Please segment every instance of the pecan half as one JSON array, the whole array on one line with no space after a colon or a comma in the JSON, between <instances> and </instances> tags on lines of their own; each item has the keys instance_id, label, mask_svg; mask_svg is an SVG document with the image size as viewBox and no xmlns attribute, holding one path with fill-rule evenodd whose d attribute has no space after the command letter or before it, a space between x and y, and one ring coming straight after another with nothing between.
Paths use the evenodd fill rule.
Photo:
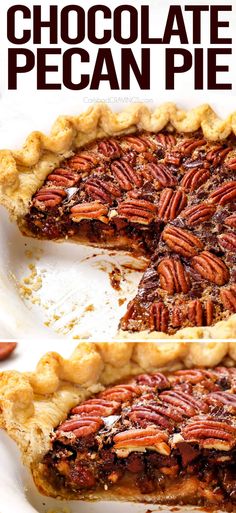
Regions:
<instances>
[{"instance_id":1,"label":"pecan half","mask_svg":"<svg viewBox=\"0 0 236 513\"><path fill-rule=\"evenodd\" d=\"M115 401L108 401L101 398L99 399L92 399L85 402L77 406L71 410L72 414L77 414L84 415L84 414L92 416L100 416L105 417L113 414L116 412L120 405L120 403Z\"/></svg>"},{"instance_id":2,"label":"pecan half","mask_svg":"<svg viewBox=\"0 0 236 513\"><path fill-rule=\"evenodd\" d=\"M204 251L192 259L192 267L204 278L209 281L218 285L224 285L229 279L229 271L227 267L221 259L208 251Z\"/></svg>"},{"instance_id":3,"label":"pecan half","mask_svg":"<svg viewBox=\"0 0 236 513\"><path fill-rule=\"evenodd\" d=\"M224 223L228 226L233 227L231 228L236 228L236 214L234 214L230 216L225 219Z\"/></svg>"},{"instance_id":4,"label":"pecan half","mask_svg":"<svg viewBox=\"0 0 236 513\"><path fill-rule=\"evenodd\" d=\"M157 425L169 431L173 431L173 426L170 421L167 417L161 415L155 411L154 405L148 405L143 406L141 405L133 406L130 411L127 415L129 419L132 422L136 423L142 427L149 426L147 425L153 424Z\"/></svg>"},{"instance_id":5,"label":"pecan half","mask_svg":"<svg viewBox=\"0 0 236 513\"><path fill-rule=\"evenodd\" d=\"M120 403L123 402L130 402L133 398L134 397L140 395L141 392L140 389L137 385L128 384L126 385L118 385L113 387L106 390L100 394L100 397L110 401L115 401Z\"/></svg>"},{"instance_id":6,"label":"pecan half","mask_svg":"<svg viewBox=\"0 0 236 513\"><path fill-rule=\"evenodd\" d=\"M214 392L207 395L206 398L207 403L211 404L215 406L221 406L223 405L227 407L226 409L232 413L236 413L236 398L235 394L221 391L217 392Z\"/></svg>"},{"instance_id":7,"label":"pecan half","mask_svg":"<svg viewBox=\"0 0 236 513\"><path fill-rule=\"evenodd\" d=\"M154 219L155 214L156 210L156 206L152 203L148 201L140 199L128 199L118 205L118 214L123 217L127 218L131 222L147 225Z\"/></svg>"},{"instance_id":8,"label":"pecan half","mask_svg":"<svg viewBox=\"0 0 236 513\"><path fill-rule=\"evenodd\" d=\"M193 168L186 172L181 181L181 184L183 188L191 192L197 189L209 179L211 175L208 169L200 168Z\"/></svg>"},{"instance_id":9,"label":"pecan half","mask_svg":"<svg viewBox=\"0 0 236 513\"><path fill-rule=\"evenodd\" d=\"M197 369L185 369L183 370L175 371L175 376L177 376L177 378L176 382L179 382L195 384L201 383L203 381L207 378L211 378L212 376L210 372L209 374L209 371Z\"/></svg>"},{"instance_id":10,"label":"pecan half","mask_svg":"<svg viewBox=\"0 0 236 513\"><path fill-rule=\"evenodd\" d=\"M54 183L59 186L70 187L71 187L76 184L80 181L80 177L77 173L72 170L63 168L57 168L47 177L47 181Z\"/></svg>"},{"instance_id":11,"label":"pecan half","mask_svg":"<svg viewBox=\"0 0 236 513\"><path fill-rule=\"evenodd\" d=\"M236 157L231 157L233 158L228 158L226 162L225 163L225 164L228 168L232 170L236 170Z\"/></svg>"},{"instance_id":12,"label":"pecan half","mask_svg":"<svg viewBox=\"0 0 236 513\"><path fill-rule=\"evenodd\" d=\"M141 385L146 385L150 387L153 387L159 390L162 390L170 387L170 383L168 379L164 374L158 372L154 374L142 374L137 376L136 379L137 383Z\"/></svg>"},{"instance_id":13,"label":"pecan half","mask_svg":"<svg viewBox=\"0 0 236 513\"><path fill-rule=\"evenodd\" d=\"M118 182L123 190L127 191L132 190L135 186L140 187L141 187L142 183L142 178L137 171L133 169L131 165L123 159L122 159L118 161L114 161L111 165L111 169L112 171L115 175Z\"/></svg>"},{"instance_id":14,"label":"pecan half","mask_svg":"<svg viewBox=\"0 0 236 513\"><path fill-rule=\"evenodd\" d=\"M200 300L196 299L189 302L188 306L187 315L189 320L193 325L194 326L205 326L203 325L209 326L212 324L214 316L214 305L212 301L210 300L206 301L206 303L202 303Z\"/></svg>"},{"instance_id":15,"label":"pecan half","mask_svg":"<svg viewBox=\"0 0 236 513\"><path fill-rule=\"evenodd\" d=\"M187 225L192 226L201 224L208 220L212 217L216 210L216 206L205 203L200 203L200 204L190 207L186 208L182 215L186 220L187 224Z\"/></svg>"},{"instance_id":16,"label":"pecan half","mask_svg":"<svg viewBox=\"0 0 236 513\"><path fill-rule=\"evenodd\" d=\"M164 258L160 263L157 269L160 276L160 283L162 288L172 295L175 293L181 293L179 292L187 293L190 288L190 283L189 278L186 272L182 263L178 260L171 258Z\"/></svg>"},{"instance_id":17,"label":"pecan half","mask_svg":"<svg viewBox=\"0 0 236 513\"><path fill-rule=\"evenodd\" d=\"M112 205L114 198L117 198L121 196L121 193L118 187L117 187L111 182L106 181L98 178L91 178L86 181L85 185L85 189L86 191L92 198L100 200L102 202L109 203L107 204Z\"/></svg>"},{"instance_id":18,"label":"pecan half","mask_svg":"<svg viewBox=\"0 0 236 513\"><path fill-rule=\"evenodd\" d=\"M150 179L152 176L161 186L165 187L169 186L169 187L173 186L177 184L177 180L176 178L168 168L168 167L163 164L159 164L152 162L154 163L148 163L145 167L145 171L150 175Z\"/></svg>"},{"instance_id":19,"label":"pecan half","mask_svg":"<svg viewBox=\"0 0 236 513\"><path fill-rule=\"evenodd\" d=\"M146 151L148 146L147 145L143 139L138 136L126 136L122 138L122 142L124 142L128 144L129 148L130 148L138 153L140 153Z\"/></svg>"},{"instance_id":20,"label":"pecan half","mask_svg":"<svg viewBox=\"0 0 236 513\"><path fill-rule=\"evenodd\" d=\"M205 145L206 143L205 139L200 139L190 138L182 142L182 140L178 145L178 147L183 155L189 155L198 147Z\"/></svg>"},{"instance_id":21,"label":"pecan half","mask_svg":"<svg viewBox=\"0 0 236 513\"><path fill-rule=\"evenodd\" d=\"M95 167L98 162L98 160L96 156L90 152L85 151L71 157L67 162L67 165L72 169L77 171L81 171L83 172L88 171L94 167Z\"/></svg>"},{"instance_id":22,"label":"pecan half","mask_svg":"<svg viewBox=\"0 0 236 513\"><path fill-rule=\"evenodd\" d=\"M235 445L236 441L236 428L229 423L229 421L225 422L222 420L213 420L209 417L202 417L195 419L185 426L182 432L184 438L189 441L197 443L201 446L208 449L225 450L229 450Z\"/></svg>"},{"instance_id":23,"label":"pecan half","mask_svg":"<svg viewBox=\"0 0 236 513\"><path fill-rule=\"evenodd\" d=\"M60 435L61 432L65 433L68 432L72 432L78 438L82 438L92 434L98 431L103 424L103 420L99 417L93 416L75 416L70 419L66 421L58 427L57 431Z\"/></svg>"},{"instance_id":24,"label":"pecan half","mask_svg":"<svg viewBox=\"0 0 236 513\"><path fill-rule=\"evenodd\" d=\"M87 202L81 203L76 205L71 208L71 214L70 216L74 222L79 222L84 219L95 219L100 221L104 223L108 223L107 212L108 214L108 207L98 201L93 201L95 202Z\"/></svg>"},{"instance_id":25,"label":"pecan half","mask_svg":"<svg viewBox=\"0 0 236 513\"><path fill-rule=\"evenodd\" d=\"M125 457L130 452L132 452L141 448L153 449L161 454L168 455L170 454L170 448L167 443L168 441L168 435L162 431L154 427L150 427L145 429L132 429L116 434L113 439L115 444L114 447L115 452L121 457Z\"/></svg>"},{"instance_id":26,"label":"pecan half","mask_svg":"<svg viewBox=\"0 0 236 513\"><path fill-rule=\"evenodd\" d=\"M161 300L152 304L149 310L149 327L151 331L156 331L167 332L168 330L169 317L169 313L168 309Z\"/></svg>"},{"instance_id":27,"label":"pecan half","mask_svg":"<svg viewBox=\"0 0 236 513\"><path fill-rule=\"evenodd\" d=\"M108 138L110 139L102 140L98 145L98 151L103 154L106 158L117 158L121 156L122 151L120 146L116 140L112 138Z\"/></svg>"},{"instance_id":28,"label":"pecan half","mask_svg":"<svg viewBox=\"0 0 236 513\"><path fill-rule=\"evenodd\" d=\"M162 392L159 396L162 401L171 405L179 410L183 416L192 417L196 415L199 411L208 412L208 406L202 401L199 398L195 398L190 394L179 391L169 390L171 391L166 391Z\"/></svg>"},{"instance_id":29,"label":"pecan half","mask_svg":"<svg viewBox=\"0 0 236 513\"><path fill-rule=\"evenodd\" d=\"M158 144L159 145L166 149L167 148L170 146L174 146L176 143L176 139L174 135L170 134L168 134L158 133L155 138Z\"/></svg>"},{"instance_id":30,"label":"pecan half","mask_svg":"<svg viewBox=\"0 0 236 513\"><path fill-rule=\"evenodd\" d=\"M164 230L162 236L163 239L172 250L181 255L187 257L191 257L197 254L199 250L203 249L203 244L198 237L194 236L191 232L174 226L167 226Z\"/></svg>"},{"instance_id":31,"label":"pecan half","mask_svg":"<svg viewBox=\"0 0 236 513\"><path fill-rule=\"evenodd\" d=\"M233 233L227 232L229 233L224 233L219 235L218 237L219 243L221 247L227 249L227 250L232 252L236 252L236 235Z\"/></svg>"},{"instance_id":32,"label":"pecan half","mask_svg":"<svg viewBox=\"0 0 236 513\"><path fill-rule=\"evenodd\" d=\"M67 193L62 189L58 188L50 188L42 187L35 195L33 199L33 206L40 210L44 210L48 208L53 208L60 204L65 197L67 197Z\"/></svg>"},{"instance_id":33,"label":"pecan half","mask_svg":"<svg viewBox=\"0 0 236 513\"><path fill-rule=\"evenodd\" d=\"M221 145L219 144L214 146L207 152L206 156L206 160L210 162L213 166L217 166L218 164L222 163L226 156L232 149L231 147L227 147L225 148Z\"/></svg>"},{"instance_id":34,"label":"pecan half","mask_svg":"<svg viewBox=\"0 0 236 513\"><path fill-rule=\"evenodd\" d=\"M236 285L232 285L232 286L226 289L221 289L220 294L221 299L226 309L227 309L234 313L235 311L236 313Z\"/></svg>"},{"instance_id":35,"label":"pecan half","mask_svg":"<svg viewBox=\"0 0 236 513\"><path fill-rule=\"evenodd\" d=\"M13 342L0 342L0 361L2 361L8 358L15 349L17 345L17 343Z\"/></svg>"},{"instance_id":36,"label":"pecan half","mask_svg":"<svg viewBox=\"0 0 236 513\"><path fill-rule=\"evenodd\" d=\"M160 195L158 209L158 217L164 221L167 222L167 221L175 219L187 204L187 198L186 194L182 191L174 191L168 188L162 191Z\"/></svg>"},{"instance_id":37,"label":"pecan half","mask_svg":"<svg viewBox=\"0 0 236 513\"><path fill-rule=\"evenodd\" d=\"M171 323L174 328L182 326L184 322L185 318L185 312L183 308L182 307L174 306L172 309L171 319Z\"/></svg>"},{"instance_id":38,"label":"pecan half","mask_svg":"<svg viewBox=\"0 0 236 513\"><path fill-rule=\"evenodd\" d=\"M209 199L213 202L212 203L223 205L233 201L236 197L236 181L231 181L229 182L224 184L219 187L213 192L209 195Z\"/></svg>"}]
</instances>

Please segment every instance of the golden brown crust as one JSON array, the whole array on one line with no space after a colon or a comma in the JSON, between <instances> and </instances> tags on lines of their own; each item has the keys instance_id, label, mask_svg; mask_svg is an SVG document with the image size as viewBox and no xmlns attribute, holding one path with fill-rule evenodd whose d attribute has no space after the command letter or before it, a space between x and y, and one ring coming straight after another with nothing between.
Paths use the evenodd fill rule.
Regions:
<instances>
[{"instance_id":1,"label":"golden brown crust","mask_svg":"<svg viewBox=\"0 0 236 513\"><path fill-rule=\"evenodd\" d=\"M21 150L17 151L4 150L0 151L0 203L7 207L12 216L17 219L21 218L28 210L30 201L35 191L40 187L51 170L55 167L74 150L98 138L113 135L127 134L142 129L157 132L164 128L177 130L179 132L190 132L202 128L205 137L209 140L215 140L224 139L232 132L236 134L236 113L233 113L224 120L220 120L210 106L205 104L188 111L180 110L174 103L166 103L151 111L145 104L134 104L123 111L118 113L112 112L106 104L96 104L78 116L60 116L53 126L50 135L46 135L40 132L34 132L30 134Z\"/></svg>"},{"instance_id":2,"label":"golden brown crust","mask_svg":"<svg viewBox=\"0 0 236 513\"><path fill-rule=\"evenodd\" d=\"M236 359L236 342L198 342L194 343L178 342L153 342L133 343L118 342L114 343L80 343L68 360L54 352L48 353L41 358L34 372L24 373L13 371L5 371L0 374L0 426L7 431L21 449L24 462L37 473L38 463L49 449L50 443L50 433L67 415L71 408L92 394L97 392L107 385L131 375L135 375L143 371L150 372L161 369L172 370L187 367L212 367L218 365L222 362L227 365L235 365Z\"/></svg>"}]
</instances>

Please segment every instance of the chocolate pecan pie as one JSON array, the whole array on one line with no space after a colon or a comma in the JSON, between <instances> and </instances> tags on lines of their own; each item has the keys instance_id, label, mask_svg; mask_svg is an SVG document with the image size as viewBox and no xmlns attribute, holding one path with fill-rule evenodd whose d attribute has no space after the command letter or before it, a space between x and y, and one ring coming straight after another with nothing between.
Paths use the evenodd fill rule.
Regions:
<instances>
[{"instance_id":1,"label":"chocolate pecan pie","mask_svg":"<svg viewBox=\"0 0 236 513\"><path fill-rule=\"evenodd\" d=\"M53 143L39 133L42 155L31 140L27 147L35 151L36 157L26 151L13 157L19 161L16 178L10 157L3 152L3 173L8 174L7 186L14 187L18 179L23 193L24 179L30 190L27 205L24 205L24 193L17 205L21 209L17 219L24 234L50 240L73 239L91 245L136 251L137 256L143 253L149 260L149 264L141 280L136 297L132 299L120 324L122 331L137 332L145 330L165 333L172 335L184 328L212 327L219 321L227 321L236 310L235 258L236 246L236 214L235 210L236 192L236 149L233 123L217 121L207 105L186 114L180 113L171 105L166 105L152 114L143 107L136 106L126 119L112 113L103 107L95 122L98 110L94 109L87 114L87 124L83 130L83 116L76 121L66 119L68 127L76 128L77 132L69 137L64 126L63 138L52 136ZM4 201L9 205L10 201L5 192ZM56 157L52 152L53 144L57 148ZM27 177L30 163L34 170ZM29 167L20 169L27 162Z\"/></svg>"},{"instance_id":2,"label":"chocolate pecan pie","mask_svg":"<svg viewBox=\"0 0 236 513\"><path fill-rule=\"evenodd\" d=\"M208 507L215 510L236 511L236 368L231 356L236 354L236 344L224 344L227 358L216 367L184 368L174 360L169 360L166 370L155 369L152 363L152 373L130 363L139 344L133 345L133 355L128 355L129 371L134 375L114 383L110 371L116 352L117 358L114 376L122 375L121 354L127 355L128 344L123 344L119 350L114 342L104 350L103 344L80 345L70 360L65 360L56 353L49 353L42 358L35 373L20 374L13 371L0 375L0 425L5 428L21 447L26 463L30 465L35 482L40 492L53 497L71 499L127 500L169 505L194 505ZM222 343L216 343L211 347L203 342L197 344L191 354L193 360L206 352L213 363L222 348ZM184 347L175 343L180 358L186 359L191 343ZM153 344L153 348L168 353L166 343L161 346ZM179 370L170 370L175 365ZM101 383L111 383L107 387Z\"/></svg>"}]
</instances>

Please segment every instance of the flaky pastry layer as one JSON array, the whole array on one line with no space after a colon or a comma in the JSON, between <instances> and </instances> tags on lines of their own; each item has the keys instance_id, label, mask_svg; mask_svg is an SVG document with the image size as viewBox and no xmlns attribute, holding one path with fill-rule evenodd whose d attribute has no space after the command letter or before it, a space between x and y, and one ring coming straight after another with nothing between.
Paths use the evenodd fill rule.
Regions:
<instances>
[{"instance_id":1,"label":"flaky pastry layer","mask_svg":"<svg viewBox=\"0 0 236 513\"><path fill-rule=\"evenodd\" d=\"M61 421L65 420L70 409L95 393L103 390L104 386L111 384L129 376L136 375L143 372L153 372L157 370L174 370L183 368L206 367L214 367L222 363L227 366L235 365L236 359L236 342L197 342L193 343L179 342L152 342L136 343L115 342L111 343L79 343L69 359L65 359L56 352L47 353L40 360L35 371L24 373L13 371L7 371L0 373L0 427L7 431L11 438L15 440L21 451L24 463L35 470L50 447L50 435L52 431Z\"/></svg>"}]
</instances>

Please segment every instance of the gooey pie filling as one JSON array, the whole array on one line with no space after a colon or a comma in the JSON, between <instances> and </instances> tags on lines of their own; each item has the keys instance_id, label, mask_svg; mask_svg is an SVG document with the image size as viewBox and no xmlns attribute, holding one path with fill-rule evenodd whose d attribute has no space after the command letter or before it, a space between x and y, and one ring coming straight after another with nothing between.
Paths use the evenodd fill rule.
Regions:
<instances>
[{"instance_id":1,"label":"gooey pie filling","mask_svg":"<svg viewBox=\"0 0 236 513\"><path fill-rule=\"evenodd\" d=\"M33 234L37 237L49 239L74 238L98 246L137 250L137 254L145 254L151 261L140 283L137 295L130 303L120 325L123 330L138 331L146 329L161 331L171 334L184 327L210 326L236 312L236 253L236 215L235 211L236 191L236 160L235 137L219 142L208 142L200 131L188 134L161 132L157 134L145 132L97 141L77 151L49 174L44 184L33 197L30 209L23 222L22 231Z\"/></svg>"},{"instance_id":2,"label":"gooey pie filling","mask_svg":"<svg viewBox=\"0 0 236 513\"><path fill-rule=\"evenodd\" d=\"M177 502L201 505L219 505L230 511L236 503L236 368L219 367L214 369L204 370L199 369L178 371L166 374L158 373L140 375L127 381L108 388L72 409L67 419L56 428L52 436L51 449L44 458L44 472L48 480L58 489L67 489L77 497L83 492L102 490L109 491L121 487L142 500L143 494L152 494L153 503L157 494L160 502L176 502L175 494L183 487L184 492Z\"/></svg>"}]
</instances>

